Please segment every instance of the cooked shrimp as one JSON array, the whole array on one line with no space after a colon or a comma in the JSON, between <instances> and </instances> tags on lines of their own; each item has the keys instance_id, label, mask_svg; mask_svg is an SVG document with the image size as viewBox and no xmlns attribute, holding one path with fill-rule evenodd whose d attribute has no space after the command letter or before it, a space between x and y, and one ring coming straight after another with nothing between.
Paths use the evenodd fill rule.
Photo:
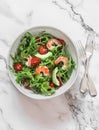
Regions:
<instances>
[{"instance_id":1,"label":"cooked shrimp","mask_svg":"<svg viewBox=\"0 0 99 130\"><path fill-rule=\"evenodd\" d=\"M32 57L31 56L27 58L27 60L26 65L30 67L31 65L31 61Z\"/></svg>"},{"instance_id":2,"label":"cooked shrimp","mask_svg":"<svg viewBox=\"0 0 99 130\"><path fill-rule=\"evenodd\" d=\"M41 74L41 72L46 76L50 74L50 72L47 66L40 66L36 68L36 74L39 75Z\"/></svg>"},{"instance_id":3,"label":"cooked shrimp","mask_svg":"<svg viewBox=\"0 0 99 130\"><path fill-rule=\"evenodd\" d=\"M55 60L55 64L57 65L58 63L63 62L63 64L62 69L66 69L68 65L68 61L69 63L68 58L64 57L65 56L61 56L59 57Z\"/></svg>"},{"instance_id":4,"label":"cooked shrimp","mask_svg":"<svg viewBox=\"0 0 99 130\"><path fill-rule=\"evenodd\" d=\"M53 44L60 44L61 45L59 41L56 39L50 39L47 43L46 45L49 50L52 50L54 48Z\"/></svg>"}]
</instances>

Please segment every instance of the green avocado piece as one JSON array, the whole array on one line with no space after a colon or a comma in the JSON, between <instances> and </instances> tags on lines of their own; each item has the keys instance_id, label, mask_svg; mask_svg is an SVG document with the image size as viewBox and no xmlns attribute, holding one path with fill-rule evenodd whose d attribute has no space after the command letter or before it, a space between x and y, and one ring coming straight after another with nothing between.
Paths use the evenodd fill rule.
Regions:
<instances>
[{"instance_id":1,"label":"green avocado piece","mask_svg":"<svg viewBox=\"0 0 99 130\"><path fill-rule=\"evenodd\" d=\"M34 56L41 58L42 59L46 59L47 57L52 56L52 52L47 52L49 53L43 54L38 53Z\"/></svg>"},{"instance_id":2,"label":"green avocado piece","mask_svg":"<svg viewBox=\"0 0 99 130\"><path fill-rule=\"evenodd\" d=\"M60 84L59 80L57 78L58 67L56 67L53 71L52 76L52 80L55 85L59 86Z\"/></svg>"}]
</instances>

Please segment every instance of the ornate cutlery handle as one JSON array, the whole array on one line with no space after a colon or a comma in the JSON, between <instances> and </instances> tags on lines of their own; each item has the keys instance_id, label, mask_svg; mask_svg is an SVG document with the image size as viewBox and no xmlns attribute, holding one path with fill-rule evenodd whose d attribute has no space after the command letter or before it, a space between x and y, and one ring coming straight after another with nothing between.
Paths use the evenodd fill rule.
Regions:
<instances>
[{"instance_id":1,"label":"ornate cutlery handle","mask_svg":"<svg viewBox=\"0 0 99 130\"><path fill-rule=\"evenodd\" d=\"M95 97L97 94L97 92L94 84L92 80L88 74L88 82L89 92L92 97Z\"/></svg>"},{"instance_id":2,"label":"ornate cutlery handle","mask_svg":"<svg viewBox=\"0 0 99 130\"><path fill-rule=\"evenodd\" d=\"M88 86L90 95L94 97L95 96L97 95L97 92L94 84L88 72L89 64L90 59L91 58L87 59L86 68L86 73L88 80Z\"/></svg>"},{"instance_id":3,"label":"ornate cutlery handle","mask_svg":"<svg viewBox=\"0 0 99 130\"><path fill-rule=\"evenodd\" d=\"M88 71L88 70L87 66L88 68L87 63L87 58L84 63L84 65L85 71L81 81L80 88L80 92L84 94L85 93L86 93L88 87L87 80L88 80L86 74Z\"/></svg>"},{"instance_id":4,"label":"ornate cutlery handle","mask_svg":"<svg viewBox=\"0 0 99 130\"><path fill-rule=\"evenodd\" d=\"M85 72L83 77L81 81L81 83L80 92L84 94L87 90L87 86L88 86L90 95L93 97L95 97L97 94L97 92L94 84L88 72L89 65L90 59L89 57L87 60L86 58L85 67Z\"/></svg>"},{"instance_id":5,"label":"ornate cutlery handle","mask_svg":"<svg viewBox=\"0 0 99 130\"><path fill-rule=\"evenodd\" d=\"M87 90L87 78L85 73L81 81L81 86L80 84L81 88L80 86L80 92L84 94Z\"/></svg>"}]
</instances>

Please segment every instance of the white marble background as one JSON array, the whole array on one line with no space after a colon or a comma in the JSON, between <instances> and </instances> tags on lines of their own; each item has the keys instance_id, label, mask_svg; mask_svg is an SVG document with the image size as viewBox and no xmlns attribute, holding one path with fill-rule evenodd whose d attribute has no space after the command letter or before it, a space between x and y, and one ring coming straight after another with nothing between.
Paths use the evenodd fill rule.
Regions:
<instances>
[{"instance_id":1,"label":"white marble background","mask_svg":"<svg viewBox=\"0 0 99 130\"><path fill-rule=\"evenodd\" d=\"M99 69L99 50L96 48L99 48L99 18L98 14L99 10L99 0L40 0L0 0L0 52L3 56L7 57L8 51L13 42L19 34L20 34L25 30L31 27L43 25L52 26L57 28L65 32L75 43L80 39L85 46L86 39L88 34L92 32L96 35L95 39L96 45L93 57L91 61L90 68L90 73L93 80L95 84L98 94L95 98L90 97L88 93L85 95L81 95L79 91L79 85L83 71L83 67L82 67L76 82L70 90L64 94L58 97L48 100L42 100L44 101L29 99L31 98L26 97L16 90L16 89L12 84L9 79L5 68L5 64L0 60L0 130L99 130L99 75L98 77Z\"/></svg>"}]
</instances>

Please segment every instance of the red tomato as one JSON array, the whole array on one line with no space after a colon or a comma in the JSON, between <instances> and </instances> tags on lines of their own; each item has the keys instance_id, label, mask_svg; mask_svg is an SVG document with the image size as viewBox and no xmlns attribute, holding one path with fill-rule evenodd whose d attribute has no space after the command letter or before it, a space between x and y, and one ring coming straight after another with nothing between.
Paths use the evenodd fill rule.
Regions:
<instances>
[{"instance_id":1,"label":"red tomato","mask_svg":"<svg viewBox=\"0 0 99 130\"><path fill-rule=\"evenodd\" d=\"M62 39L56 39L63 45L65 45L66 44L64 40Z\"/></svg>"},{"instance_id":2,"label":"red tomato","mask_svg":"<svg viewBox=\"0 0 99 130\"><path fill-rule=\"evenodd\" d=\"M31 60L31 66L35 66L39 64L41 61L41 59L37 57L32 57Z\"/></svg>"},{"instance_id":3,"label":"red tomato","mask_svg":"<svg viewBox=\"0 0 99 130\"><path fill-rule=\"evenodd\" d=\"M20 63L16 63L13 65L15 70L18 72L18 71L22 71L23 65Z\"/></svg>"},{"instance_id":4,"label":"red tomato","mask_svg":"<svg viewBox=\"0 0 99 130\"><path fill-rule=\"evenodd\" d=\"M51 87L55 87L55 84L52 82L50 82L50 85Z\"/></svg>"},{"instance_id":5,"label":"red tomato","mask_svg":"<svg viewBox=\"0 0 99 130\"><path fill-rule=\"evenodd\" d=\"M39 50L38 50L40 54L46 54L48 51L47 47L43 45L42 44L39 48Z\"/></svg>"}]
</instances>

